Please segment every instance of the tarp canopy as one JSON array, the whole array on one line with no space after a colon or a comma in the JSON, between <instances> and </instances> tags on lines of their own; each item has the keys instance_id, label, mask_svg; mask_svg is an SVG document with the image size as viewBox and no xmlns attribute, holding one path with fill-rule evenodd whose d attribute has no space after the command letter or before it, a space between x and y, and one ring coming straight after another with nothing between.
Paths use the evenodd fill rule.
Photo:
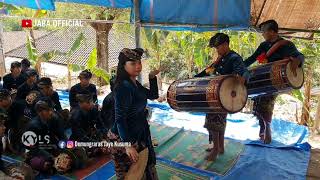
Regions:
<instances>
[{"instance_id":1,"label":"tarp canopy","mask_svg":"<svg viewBox=\"0 0 320 180\"><path fill-rule=\"evenodd\" d=\"M170 27L174 30L187 30L202 31L215 30L223 28L243 29L244 28L255 27L260 23L269 19L275 19L279 24L281 29L300 32L307 31L319 31L320 25L320 0L275 0L271 1L263 0L179 0L139 0L140 17L142 26L148 26L166 28ZM37 9L41 9L54 10L54 2L77 3L116 8L134 8L133 0L30 0L26 1L16 0L0 0L1 2ZM310 37L310 35L303 34L306 37Z\"/></svg>"},{"instance_id":2,"label":"tarp canopy","mask_svg":"<svg viewBox=\"0 0 320 180\"><path fill-rule=\"evenodd\" d=\"M54 10L55 10L54 0L0 0L0 2L8 4L16 5L17 6L26 7L34 9Z\"/></svg>"},{"instance_id":3,"label":"tarp canopy","mask_svg":"<svg viewBox=\"0 0 320 180\"><path fill-rule=\"evenodd\" d=\"M145 26L151 26L154 24L164 26L174 26L178 24L182 25L180 29L184 31L183 25L196 26L194 27L199 28L203 28L207 30L213 30L217 29L233 27L238 28L246 28L250 26L250 0L180 0L140 0L140 18L143 25L145 22ZM176 30L179 30L179 28L176 27Z\"/></svg>"},{"instance_id":4,"label":"tarp canopy","mask_svg":"<svg viewBox=\"0 0 320 180\"><path fill-rule=\"evenodd\" d=\"M133 2L130 0L56 0L56 2L74 3L85 4L99 6L109 7L116 8L128 8L133 7Z\"/></svg>"}]
</instances>

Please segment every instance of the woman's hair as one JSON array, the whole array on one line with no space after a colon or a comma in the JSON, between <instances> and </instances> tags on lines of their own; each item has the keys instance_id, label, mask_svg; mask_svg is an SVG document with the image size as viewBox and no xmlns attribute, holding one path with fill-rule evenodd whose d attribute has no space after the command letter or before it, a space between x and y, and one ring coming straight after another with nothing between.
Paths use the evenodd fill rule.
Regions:
<instances>
[{"instance_id":1,"label":"woman's hair","mask_svg":"<svg viewBox=\"0 0 320 180\"><path fill-rule=\"evenodd\" d=\"M124 48L120 53L118 58L119 60L117 68L117 71L115 83L114 87L116 88L119 84L125 80L128 80L130 83L130 76L126 70L125 69L125 65L127 61L132 61L141 60L141 58L144 52L144 50L140 48L132 49Z\"/></svg>"}]
</instances>

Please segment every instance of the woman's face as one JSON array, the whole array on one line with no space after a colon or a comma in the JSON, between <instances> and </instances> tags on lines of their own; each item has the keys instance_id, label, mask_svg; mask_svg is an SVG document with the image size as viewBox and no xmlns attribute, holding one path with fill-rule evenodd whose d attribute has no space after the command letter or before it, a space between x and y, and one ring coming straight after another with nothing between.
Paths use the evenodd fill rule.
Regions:
<instances>
[{"instance_id":1,"label":"woman's face","mask_svg":"<svg viewBox=\"0 0 320 180\"><path fill-rule=\"evenodd\" d=\"M137 60L135 61L128 61L126 62L124 67L127 72L130 75L128 76L134 77L138 76L141 72L142 71L142 67L141 60Z\"/></svg>"}]
</instances>

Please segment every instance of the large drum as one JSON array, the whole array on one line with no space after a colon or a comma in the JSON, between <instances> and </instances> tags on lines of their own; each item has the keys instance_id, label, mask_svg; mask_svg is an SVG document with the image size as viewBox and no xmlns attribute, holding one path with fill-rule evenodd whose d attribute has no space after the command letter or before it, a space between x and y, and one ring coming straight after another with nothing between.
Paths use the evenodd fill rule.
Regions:
<instances>
[{"instance_id":1,"label":"large drum","mask_svg":"<svg viewBox=\"0 0 320 180\"><path fill-rule=\"evenodd\" d=\"M251 76L248 85L247 83L248 93L249 97L253 97L260 96L267 94L283 93L289 91L293 89L299 89L303 86L304 80L304 73L302 67L297 69L297 75L295 76L291 70L290 65L291 61L288 59L283 60L259 66L250 70Z\"/></svg>"},{"instance_id":2,"label":"large drum","mask_svg":"<svg viewBox=\"0 0 320 180\"><path fill-rule=\"evenodd\" d=\"M197 112L212 113L234 113L238 112L245 106L247 99L247 90L245 86L239 82L235 76L231 75L227 75L223 76L209 77L201 78L197 78L185 80L176 81L171 84L168 90L167 95L167 100L169 104L174 110L179 111Z\"/></svg>"}]
</instances>

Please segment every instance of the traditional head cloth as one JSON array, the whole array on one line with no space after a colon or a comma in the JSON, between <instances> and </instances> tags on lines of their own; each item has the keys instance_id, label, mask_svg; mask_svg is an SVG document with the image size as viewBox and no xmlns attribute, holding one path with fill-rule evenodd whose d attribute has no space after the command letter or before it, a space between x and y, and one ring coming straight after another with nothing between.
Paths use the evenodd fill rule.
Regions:
<instances>
[{"instance_id":1,"label":"traditional head cloth","mask_svg":"<svg viewBox=\"0 0 320 180\"><path fill-rule=\"evenodd\" d=\"M32 69L28 69L26 72L26 76L29 77L36 76L39 74L35 71L37 70Z\"/></svg>"},{"instance_id":2,"label":"traditional head cloth","mask_svg":"<svg viewBox=\"0 0 320 180\"><path fill-rule=\"evenodd\" d=\"M92 73L88 70L83 70L79 75L78 77L81 78L89 79L92 78Z\"/></svg>"},{"instance_id":3,"label":"traditional head cloth","mask_svg":"<svg viewBox=\"0 0 320 180\"><path fill-rule=\"evenodd\" d=\"M16 67L21 68L21 63L17 61L15 61L11 63L11 69L16 68Z\"/></svg>"},{"instance_id":4,"label":"traditional head cloth","mask_svg":"<svg viewBox=\"0 0 320 180\"><path fill-rule=\"evenodd\" d=\"M40 112L44 110L51 110L52 108L49 104L49 103L43 100L38 101L35 105L35 110L38 112Z\"/></svg>"},{"instance_id":5,"label":"traditional head cloth","mask_svg":"<svg viewBox=\"0 0 320 180\"><path fill-rule=\"evenodd\" d=\"M39 88L42 88L46 86L52 86L52 82L50 78L46 77L42 77L38 82L38 84L37 84Z\"/></svg>"},{"instance_id":6,"label":"traditional head cloth","mask_svg":"<svg viewBox=\"0 0 320 180\"><path fill-rule=\"evenodd\" d=\"M278 23L274 20L270 20L266 21L260 24L259 27L262 32L273 30L273 31L278 32Z\"/></svg>"},{"instance_id":7,"label":"traditional head cloth","mask_svg":"<svg viewBox=\"0 0 320 180\"><path fill-rule=\"evenodd\" d=\"M226 42L230 43L229 42L229 36L223 33L217 33L210 39L209 46L210 47L216 47Z\"/></svg>"},{"instance_id":8,"label":"traditional head cloth","mask_svg":"<svg viewBox=\"0 0 320 180\"><path fill-rule=\"evenodd\" d=\"M132 61L141 60L141 58L144 52L144 50L140 48L131 49L127 48L123 48L125 49L122 49L119 55L118 60L119 58L119 63L121 62Z\"/></svg>"}]
</instances>

